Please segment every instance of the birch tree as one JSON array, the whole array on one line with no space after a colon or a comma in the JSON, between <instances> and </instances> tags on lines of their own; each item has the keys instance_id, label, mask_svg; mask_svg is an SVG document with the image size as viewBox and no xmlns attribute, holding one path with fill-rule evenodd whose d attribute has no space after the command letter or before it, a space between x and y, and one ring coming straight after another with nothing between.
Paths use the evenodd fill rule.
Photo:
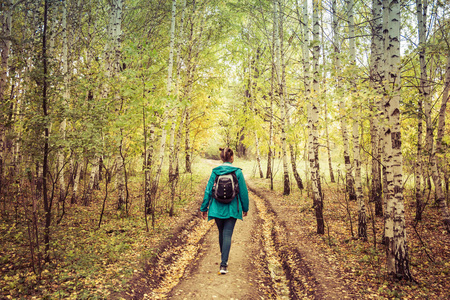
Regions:
<instances>
[{"instance_id":1,"label":"birch tree","mask_svg":"<svg viewBox=\"0 0 450 300\"><path fill-rule=\"evenodd\" d=\"M180 101L179 94L179 86L181 69L182 65L181 59L181 43L184 33L184 19L186 3L186 0L183 0L181 10L181 15L179 24L177 43L176 77L174 93L176 97L176 103L172 113L172 121L170 134L169 153L169 180L171 192L171 202L169 214L171 217L174 213L175 196L179 175L178 156L178 152L181 136L181 128L182 130L186 112L186 108L181 109L181 116L178 118L179 110L177 106ZM179 130L177 135L176 128L178 122Z\"/></svg>"},{"instance_id":2,"label":"birch tree","mask_svg":"<svg viewBox=\"0 0 450 300\"><path fill-rule=\"evenodd\" d=\"M0 38L1 61L0 78L0 195L2 195L5 186L4 175L4 168L6 155L5 150L5 139L7 108L5 97L7 84L8 62L10 53L11 41L11 32L12 16L13 4L12 0L7 0L0 5L3 12L0 16L0 23L2 27L2 38Z\"/></svg>"},{"instance_id":3,"label":"birch tree","mask_svg":"<svg viewBox=\"0 0 450 300\"><path fill-rule=\"evenodd\" d=\"M372 181L371 198L375 205L375 213L378 217L383 215L381 167L380 137L380 128L379 121L382 89L381 82L381 77L383 50L383 41L382 30L383 26L382 21L382 4L381 0L372 0L372 36L371 47L370 70L370 86L374 91L374 96L372 97L370 106L372 115L370 119L371 146L372 150Z\"/></svg>"},{"instance_id":4,"label":"birch tree","mask_svg":"<svg viewBox=\"0 0 450 300\"><path fill-rule=\"evenodd\" d=\"M442 94L441 106L439 111L438 128L437 134L436 145L437 165L441 167L443 171L444 175L444 180L446 184L447 188L447 194L448 192L448 167L444 167L447 165L448 166L445 154L445 150L443 141L445 129L446 122L446 118L447 104L449 100L450 78L450 51L447 55L447 61L445 71L444 88Z\"/></svg>"},{"instance_id":5,"label":"birch tree","mask_svg":"<svg viewBox=\"0 0 450 300\"><path fill-rule=\"evenodd\" d=\"M50 261L49 251L50 247L50 229L52 218L52 198L49 198L48 191L49 157L50 146L49 142L50 132L49 127L50 125L48 121L44 125L43 136L44 134L42 178L42 191L45 215L44 239L45 251L45 261L48 262ZM48 34L48 18L49 4L48 0L45 0L44 4L43 21L42 48L42 65L43 69L42 88L42 109L43 116L46 120L49 115L48 107L49 105L49 99L48 90L49 86L48 77L49 73L48 64L47 42Z\"/></svg>"},{"instance_id":6,"label":"birch tree","mask_svg":"<svg viewBox=\"0 0 450 300\"><path fill-rule=\"evenodd\" d=\"M417 157L415 167L415 173L416 171L415 180L416 212L416 220L418 221L422 219L423 205L423 194L422 187L423 167L422 160L423 155L422 150L423 121L422 120L424 115L423 106L424 102L430 95L430 88L427 81L425 55L426 30L427 4L424 8L421 0L416 0L416 12L418 29L419 51L420 77L419 95L418 104L418 115L417 144Z\"/></svg>"},{"instance_id":7,"label":"birch tree","mask_svg":"<svg viewBox=\"0 0 450 300\"><path fill-rule=\"evenodd\" d=\"M156 172L154 178L152 182L152 187L151 191L152 195L151 199L155 199L158 189L158 187L162 171L163 164L165 152L167 135L167 129L166 129L168 120L169 108L167 103L163 113L161 127L161 132L159 152L158 162ZM171 22L169 40L170 38L169 49L169 56L167 74L166 89L166 93L168 100L172 95L173 68L174 62L175 34L176 8L176 0L172 0L171 17Z\"/></svg>"},{"instance_id":8,"label":"birch tree","mask_svg":"<svg viewBox=\"0 0 450 300\"><path fill-rule=\"evenodd\" d=\"M314 206L315 210L317 225L317 234L324 234L323 205L319 168L319 140L318 129L319 117L318 106L319 102L318 100L319 96L318 93L320 89L319 86L319 67L320 45L319 3L319 0L314 0L313 3L313 68L313 97L310 98L310 105L311 107L310 112L311 116L309 121L310 125L309 127L312 144L312 149L309 156L313 191Z\"/></svg>"},{"instance_id":9,"label":"birch tree","mask_svg":"<svg viewBox=\"0 0 450 300\"><path fill-rule=\"evenodd\" d=\"M269 130L268 153L268 160L267 165L266 178L270 178L271 182L270 186L273 191L273 174L272 165L274 161L273 139L274 131L274 112L275 90L275 74L276 70L275 61L275 54L276 26L275 22L274 22L272 30L271 49L271 66L270 71L271 69L270 82L270 95L269 118ZM275 8L272 13L275 14ZM273 20L275 21L275 15Z\"/></svg>"},{"instance_id":10,"label":"birch tree","mask_svg":"<svg viewBox=\"0 0 450 300\"><path fill-rule=\"evenodd\" d=\"M400 3L396 0L384 0L383 9L389 8L387 21L384 25L384 29L387 35L385 58L387 70L386 75L387 81L385 86L387 93L386 100L384 104L387 112L387 117L388 123L385 129L385 154L387 158L386 165L386 170L388 190L386 202L387 217L385 221L385 234L387 250L387 271L390 276L412 280L409 268L409 258L407 242L405 218L405 211L403 195L403 159L401 149L400 116L400 102L401 98L400 91L401 84L400 71Z\"/></svg>"},{"instance_id":11,"label":"birch tree","mask_svg":"<svg viewBox=\"0 0 450 300\"><path fill-rule=\"evenodd\" d=\"M122 18L123 4L122 0L115 0L111 2L108 28L109 34L109 40L106 46L105 54L107 61L107 66L106 75L108 78L115 79L120 69L120 60L121 52L120 48L122 29ZM126 172L124 148L123 128L119 127L119 145L118 153L116 154L117 168L116 183L118 198L117 207L118 209L122 208L125 203L127 212L128 210L128 198L126 192ZM118 91L115 91L113 96L119 108L118 111L119 115L122 114L123 106L123 98L119 96ZM94 167L98 168L99 159Z\"/></svg>"},{"instance_id":12,"label":"birch tree","mask_svg":"<svg viewBox=\"0 0 450 300\"><path fill-rule=\"evenodd\" d=\"M256 99L256 95L258 86L257 81L259 78L259 69L257 63L259 62L261 54L261 50L259 46L256 51L256 55L254 59L250 61L249 72L249 76L252 81L249 89L251 98L251 106L254 118L257 118L257 111L255 103ZM253 131L255 139L255 145L256 157L258 169L260 176L260 178L264 178L264 176L261 165L261 158L259 141L258 134L256 127Z\"/></svg>"},{"instance_id":13,"label":"birch tree","mask_svg":"<svg viewBox=\"0 0 450 300\"><path fill-rule=\"evenodd\" d=\"M350 159L349 144L346 110L344 98L342 98L339 102L340 125L343 142L343 150L344 162L346 173L345 179L346 181L346 191L351 201L352 200L356 200L354 185L354 179L352 173L352 168ZM343 78L341 72L341 42L339 36L339 17L338 12L337 1L333 0L332 5L333 14L332 17L333 41L334 51L334 69L336 81L336 89L338 93L341 93L343 86Z\"/></svg>"},{"instance_id":14,"label":"birch tree","mask_svg":"<svg viewBox=\"0 0 450 300\"><path fill-rule=\"evenodd\" d=\"M352 100L353 129L352 133L353 137L353 162L355 173L355 192L358 205L358 237L367 240L366 210L361 181L361 173L360 150L358 108L355 79L353 74L356 72L356 57L355 34L355 28L353 12L354 10L354 0L348 0L347 4L349 39L350 65L350 96Z\"/></svg>"},{"instance_id":15,"label":"birch tree","mask_svg":"<svg viewBox=\"0 0 450 300\"><path fill-rule=\"evenodd\" d=\"M310 160L310 156L314 154L310 153L313 149L311 135L309 134L311 131L310 123L311 111L311 106L310 102L311 94L311 78L309 44L309 21L308 2L303 0L303 5L301 7L297 0L297 9L298 19L300 20L302 45L302 60L303 78L304 92L305 102L307 106L308 130L308 139L307 143L308 159L308 163ZM300 15L300 6L302 9L302 13Z\"/></svg>"},{"instance_id":16,"label":"birch tree","mask_svg":"<svg viewBox=\"0 0 450 300\"><path fill-rule=\"evenodd\" d=\"M68 64L68 42L67 9L67 0L63 1L62 26L62 41L63 45L62 61L63 83L63 107L66 108L70 100L69 81L70 76L69 71ZM66 184L65 179L64 156L64 150L66 150L62 147L58 150L57 159L57 171L58 176L60 191L59 197L59 201L64 201L66 197ZM59 130L61 138L64 141L66 137L67 120L63 112L63 118L61 121Z\"/></svg>"},{"instance_id":17,"label":"birch tree","mask_svg":"<svg viewBox=\"0 0 450 300\"><path fill-rule=\"evenodd\" d=\"M280 102L281 122L281 132L282 152L283 168L284 176L283 180L284 184L283 195L290 195L290 184L288 167L287 162L287 151L286 128L286 107L285 100L286 102L285 88L283 78L284 71L285 65L284 66L283 33L283 16L282 7L280 4L279 0L274 0L273 4L274 6L274 16L275 36L276 70L277 86L277 90Z\"/></svg>"}]
</instances>

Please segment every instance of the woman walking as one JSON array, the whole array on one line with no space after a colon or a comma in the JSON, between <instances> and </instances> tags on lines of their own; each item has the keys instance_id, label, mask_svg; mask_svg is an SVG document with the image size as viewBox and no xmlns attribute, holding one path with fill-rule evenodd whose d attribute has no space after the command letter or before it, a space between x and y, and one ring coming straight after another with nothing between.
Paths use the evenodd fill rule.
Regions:
<instances>
[{"instance_id":1,"label":"woman walking","mask_svg":"<svg viewBox=\"0 0 450 300\"><path fill-rule=\"evenodd\" d=\"M233 166L234 158L234 154L233 149L228 148L220 148L220 157L223 164L213 169L210 178L206 187L202 205L200 209L204 220L208 216L208 221L214 218L219 232L219 244L221 253L220 274L225 274L228 272L227 268L232 236L235 224L237 219L243 219L247 214L249 207L249 203L248 192L243 174L240 168ZM231 201L221 199L227 197L218 190L222 181L222 177L225 183L227 179L235 182L231 183L236 195L229 197ZM228 174L232 176L223 176Z\"/></svg>"}]
</instances>

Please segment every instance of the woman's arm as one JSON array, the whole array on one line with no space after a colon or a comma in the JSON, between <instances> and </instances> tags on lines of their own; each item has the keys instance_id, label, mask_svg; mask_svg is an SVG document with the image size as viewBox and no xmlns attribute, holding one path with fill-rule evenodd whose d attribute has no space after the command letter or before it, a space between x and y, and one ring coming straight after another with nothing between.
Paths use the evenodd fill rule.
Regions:
<instances>
[{"instance_id":1,"label":"woman's arm","mask_svg":"<svg viewBox=\"0 0 450 300\"><path fill-rule=\"evenodd\" d=\"M242 207L244 215L245 216L249 209L249 202L248 191L244 177L244 176L241 170L240 170L236 172L236 174L238 179L239 187L239 197L242 204Z\"/></svg>"},{"instance_id":2,"label":"woman's arm","mask_svg":"<svg viewBox=\"0 0 450 300\"><path fill-rule=\"evenodd\" d=\"M212 189L215 179L216 175L213 173L212 173L208 181L207 186L206 185L203 201L200 210L202 212L207 212L211 198L211 193Z\"/></svg>"}]
</instances>

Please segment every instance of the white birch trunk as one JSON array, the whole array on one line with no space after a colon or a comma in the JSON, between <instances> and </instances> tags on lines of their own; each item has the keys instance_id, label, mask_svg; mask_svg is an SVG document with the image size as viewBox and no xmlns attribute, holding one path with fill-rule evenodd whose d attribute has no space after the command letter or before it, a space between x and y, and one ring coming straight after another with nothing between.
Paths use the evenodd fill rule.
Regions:
<instances>
[{"instance_id":1,"label":"white birch trunk","mask_svg":"<svg viewBox=\"0 0 450 300\"><path fill-rule=\"evenodd\" d=\"M281 127L282 156L284 177L283 180L284 184L283 195L290 195L290 189L289 174L287 160L286 121L286 103L285 105L286 97L284 93L285 89L283 83L284 62L283 37L283 15L279 1L280 0L274 0L274 26L276 26L275 30L276 62L276 70L278 87L278 91L280 99Z\"/></svg>"},{"instance_id":2,"label":"white birch trunk","mask_svg":"<svg viewBox=\"0 0 450 300\"><path fill-rule=\"evenodd\" d=\"M307 171L307 178L311 175L313 170L310 167L311 161L314 160L314 151L312 130L312 123L311 88L311 77L309 47L309 22L308 1L303 1L302 11L302 15L300 18L300 14L298 11L298 16L299 20L303 20L301 25L303 46L302 44L302 63L304 76L303 80L305 92L305 102L307 105L307 121L308 119L307 127L308 131L307 146L307 160L305 160L305 168ZM312 186L312 181L314 180L311 176L308 186ZM312 191L312 196L314 199L314 191ZM308 188L308 196L310 192Z\"/></svg>"},{"instance_id":3,"label":"white birch trunk","mask_svg":"<svg viewBox=\"0 0 450 300\"><path fill-rule=\"evenodd\" d=\"M384 106L387 108L389 124L385 132L386 148L386 155L389 157L387 167L387 176L389 193L387 201L387 209L389 216L386 222L385 236L388 240L387 258L388 274L399 278L412 279L409 269L409 260L407 242L403 193L403 179L400 124L400 89L401 85L400 70L400 3L396 0L390 0L389 6L384 6L390 8L388 23L388 28L387 53L389 63L387 88L389 96Z\"/></svg>"},{"instance_id":4,"label":"white birch trunk","mask_svg":"<svg viewBox=\"0 0 450 300\"><path fill-rule=\"evenodd\" d=\"M257 81L259 77L259 70L256 64L259 62L260 56L260 50L259 47L256 51L256 56L253 61L253 65L250 60L249 72L249 76L250 82L253 77L253 81L249 83L249 87L251 100L251 107L253 114L254 118L257 118L257 111L255 106L255 102L257 90ZM255 139L256 155L257 165L260 176L260 178L264 178L264 176L261 165L261 157L260 153L259 144L258 132L257 132L256 127L253 131ZM253 75L252 73L253 70Z\"/></svg>"},{"instance_id":5,"label":"white birch trunk","mask_svg":"<svg viewBox=\"0 0 450 300\"><path fill-rule=\"evenodd\" d=\"M191 150L190 130L190 122L191 124L190 117L190 113L189 109L186 110L185 127L185 164L186 172L188 173L192 173L192 165L191 167L192 161L191 155L192 149Z\"/></svg>"},{"instance_id":6,"label":"white birch trunk","mask_svg":"<svg viewBox=\"0 0 450 300\"><path fill-rule=\"evenodd\" d=\"M270 178L271 183L270 186L271 190L273 190L273 174L272 165L274 161L275 157L273 147L274 111L274 106L273 108L275 97L275 78L276 74L275 65L276 56L275 51L276 27L275 22L272 29L271 60L271 70L270 93L270 103L269 112L270 116L269 125L269 131L268 154L268 160L267 167L266 178ZM275 14L275 8L273 13ZM275 15L274 18L275 21Z\"/></svg>"},{"instance_id":7,"label":"white birch trunk","mask_svg":"<svg viewBox=\"0 0 450 300\"><path fill-rule=\"evenodd\" d=\"M346 185L346 192L348 193L350 200L356 200L356 197L354 189L354 180L352 174L352 169L350 160L349 143L347 127L347 121L346 113L345 104L344 100L340 100L339 105L340 122L341 132L343 140L343 150L344 162L346 173L345 179ZM343 89L342 85L341 64L340 54L341 42L339 38L339 33L338 29L339 25L337 14L337 4L335 0L333 0L332 4L333 14L332 18L333 37L334 49L335 61L334 65L335 77L337 81L336 86L337 89Z\"/></svg>"},{"instance_id":8,"label":"white birch trunk","mask_svg":"<svg viewBox=\"0 0 450 300\"><path fill-rule=\"evenodd\" d=\"M0 84L0 99L1 103L3 103L6 90L7 83L8 63L11 44L11 34L12 16L13 4L12 0L5 0L3 13L1 21L2 29L1 34L2 32L2 39L0 40L1 54Z\"/></svg>"},{"instance_id":9,"label":"white birch trunk","mask_svg":"<svg viewBox=\"0 0 450 300\"><path fill-rule=\"evenodd\" d=\"M422 220L423 202L423 193L422 189L423 171L422 135L423 129L423 123L422 119L424 114L423 107L424 102L429 102L426 99L430 97L429 92L429 87L427 87L427 79L425 57L426 28L426 22L427 6L423 7L422 4L422 0L416 0L416 13L418 26L419 50L420 76L420 81L418 105L418 131L417 152L415 174L416 215L416 220Z\"/></svg>"},{"instance_id":10,"label":"white birch trunk","mask_svg":"<svg viewBox=\"0 0 450 300\"><path fill-rule=\"evenodd\" d=\"M80 159L80 163L78 164L77 165L76 174L74 180L72 193L71 202L72 204L76 204L78 201L78 194L79 184L81 176L82 168L83 170L83 165Z\"/></svg>"},{"instance_id":11,"label":"white birch trunk","mask_svg":"<svg viewBox=\"0 0 450 300\"><path fill-rule=\"evenodd\" d=\"M68 44L67 21L67 0L65 0L63 4L62 29L63 50L62 57L62 63L64 80L63 97L63 105L65 108L68 104L70 99L69 84L68 59ZM62 201L64 200L66 192L65 172L64 163L64 148L58 150L57 158L57 162L59 174L58 182L59 180L60 193L59 200ZM60 128L59 128L61 139L65 141L66 135L66 127L67 122L64 113L63 119L60 124Z\"/></svg>"},{"instance_id":12,"label":"white birch trunk","mask_svg":"<svg viewBox=\"0 0 450 300\"><path fill-rule=\"evenodd\" d=\"M379 131L380 129L379 138L379 152L381 153L382 161L382 172L383 202L384 215L385 223L391 221L387 221L391 212L388 212L388 200L390 196L388 189L387 168L390 157L387 156L385 134L388 124L388 114L384 103L388 102L386 93L384 93L381 102L380 100L379 115ZM389 6L389 0L383 0L382 4L383 42L383 52L382 67L380 73L381 77L380 80L383 84L383 88L386 89L386 82L388 77L389 63L388 49L389 43L388 44ZM388 244L388 237L386 237L386 225L383 234L386 240L385 243ZM387 264L391 263L391 259L387 259Z\"/></svg>"},{"instance_id":13,"label":"white birch trunk","mask_svg":"<svg viewBox=\"0 0 450 300\"><path fill-rule=\"evenodd\" d=\"M438 126L438 130L436 144L436 151L438 155L438 165L441 166L443 165L441 158L441 156L444 150L442 144L442 140L444 136L445 125L446 125L445 121L446 117L447 103L449 101L450 79L450 51L447 55L446 74L444 82L444 89L443 89L441 105L439 115Z\"/></svg>"},{"instance_id":14,"label":"white birch trunk","mask_svg":"<svg viewBox=\"0 0 450 300\"><path fill-rule=\"evenodd\" d=\"M156 195L160 178L161 176L165 153L167 134L167 128L169 116L169 108L166 104L166 106L163 113L160 144L159 153L159 163L157 166L156 174L153 183L153 199ZM175 31L176 11L176 0L172 0L172 11L170 33L169 58L168 69L168 73L166 87L167 96L171 97L172 95L173 67L174 61Z\"/></svg>"},{"instance_id":15,"label":"white birch trunk","mask_svg":"<svg viewBox=\"0 0 450 300\"><path fill-rule=\"evenodd\" d=\"M324 102L324 113L325 133L326 145L328 161L329 174L330 178L330 182L335 183L334 172L333 172L331 152L329 136L329 121L328 114L327 83L328 79L327 78L328 70L325 68L323 68L322 80L321 85L322 83L320 94ZM321 44L325 46L325 31L323 25L321 31ZM326 60L327 62L326 51L323 46L322 51L322 59L325 64ZM322 24L324 23L323 18L323 9L320 12L320 21Z\"/></svg>"},{"instance_id":16,"label":"white birch trunk","mask_svg":"<svg viewBox=\"0 0 450 300\"><path fill-rule=\"evenodd\" d=\"M352 133L353 137L353 163L355 171L355 193L358 206L358 237L364 240L367 240L367 227L365 202L362 189L361 176L361 172L359 130L359 116L356 89L355 77L351 75L351 79L350 96L352 100L352 109L353 129ZM350 67L350 74L352 74L356 71L356 58L355 35L355 28L353 12L354 8L354 0L348 0L347 4L348 14L349 36Z\"/></svg>"},{"instance_id":17,"label":"white birch trunk","mask_svg":"<svg viewBox=\"0 0 450 300\"><path fill-rule=\"evenodd\" d=\"M171 217L174 213L175 194L179 176L178 155L179 148L181 136L181 129L182 129L186 111L184 108L181 112L180 123L178 124L179 128L178 132L176 132L176 128L179 110L178 110L177 105L174 109L173 113L171 129L170 137L169 152L169 179L171 191L171 205L169 214ZM184 33L184 17L186 4L186 0L183 0L181 14L177 43L177 72L175 88L175 93L178 103L179 101L179 85L181 69L181 43Z\"/></svg>"},{"instance_id":18,"label":"white birch trunk","mask_svg":"<svg viewBox=\"0 0 450 300\"><path fill-rule=\"evenodd\" d=\"M381 176L381 154L379 150L380 144L380 133L379 118L381 102L381 95L376 95L371 104L371 111L372 113L370 127L371 125L372 168L372 188L371 197L373 202L375 202L375 213L378 217L383 215L382 193ZM374 91L378 91L377 94L381 94L381 65L383 49L382 28L382 4L381 0L373 0L372 3L372 34L370 78L371 77L370 85Z\"/></svg>"},{"instance_id":19,"label":"white birch trunk","mask_svg":"<svg viewBox=\"0 0 450 300\"><path fill-rule=\"evenodd\" d=\"M384 204L385 218L384 235L387 255L386 262L387 270L388 274L395 274L395 258L393 250L394 223L393 214L393 183L392 160L392 146L389 127L389 116L388 109L389 99L385 92L381 107L384 114L384 119L381 119L382 123L383 149L384 181L385 181L383 193L384 195ZM390 0L383 0L383 32L384 42L383 75L382 80L386 90L390 89L387 82L389 77L390 67L390 60L391 58L388 52L390 44L389 37L390 11L389 13Z\"/></svg>"},{"instance_id":20,"label":"white birch trunk","mask_svg":"<svg viewBox=\"0 0 450 300\"><path fill-rule=\"evenodd\" d=\"M91 165L91 169L89 179L88 187L83 201L83 205L87 206L90 205L93 189L94 191L94 186L98 176L98 171L97 173L98 167L98 158L94 156L92 164Z\"/></svg>"},{"instance_id":21,"label":"white birch trunk","mask_svg":"<svg viewBox=\"0 0 450 300\"><path fill-rule=\"evenodd\" d=\"M146 149L145 166L145 204L146 214L152 214L152 227L154 228L154 220L155 204L156 206L155 199L153 198L153 194L152 187L153 189L152 177L152 173L154 153L155 131L155 126L153 122L150 126L149 140L148 143L149 147Z\"/></svg>"},{"instance_id":22,"label":"white birch trunk","mask_svg":"<svg viewBox=\"0 0 450 300\"><path fill-rule=\"evenodd\" d=\"M272 37L271 61L271 73L270 92L269 121L269 130L268 153L268 160L267 165L266 178L271 178L271 190L273 190L272 164L274 159L273 146L273 124L274 120L273 115L274 90L275 65L274 67L275 61L275 52L274 54L275 48L275 27L274 25Z\"/></svg>"},{"instance_id":23,"label":"white birch trunk","mask_svg":"<svg viewBox=\"0 0 450 300\"><path fill-rule=\"evenodd\" d=\"M2 33L1 31L3 37L0 41L1 52L0 81L0 107L3 107L6 103L4 98L6 90L7 84L8 63L11 44L11 34L12 14L13 4L12 0L6 0L5 6L5 10L2 17L3 17L1 24L2 26ZM5 129L6 120L0 119L0 195L4 187L3 176L4 178L4 167L6 158L5 145ZM4 116L0 116L1 119Z\"/></svg>"},{"instance_id":24,"label":"white birch trunk","mask_svg":"<svg viewBox=\"0 0 450 300\"><path fill-rule=\"evenodd\" d=\"M441 105L439 113L438 128L437 134L436 145L437 164L441 170L444 175L444 184L448 184L448 166L446 158L443 147L442 141L444 137L444 130L446 125L445 120L447 108L447 103L449 99L450 79L450 53L448 53L447 56L446 74L444 82L444 89L443 91Z\"/></svg>"},{"instance_id":25,"label":"white birch trunk","mask_svg":"<svg viewBox=\"0 0 450 300\"><path fill-rule=\"evenodd\" d=\"M121 26L122 22L123 0L114 0L111 2L110 21L110 48L109 55L110 63L109 67L110 73L108 74L110 78L115 78L120 69L121 57L121 50L120 39L122 32ZM116 159L118 166L117 168L116 183L118 199L117 208L119 209L126 205L127 205L125 174L125 165L123 149L124 142L122 132L122 128L120 128L120 134L121 138L118 151L116 155ZM119 104L120 100L120 96L116 93L114 97ZM122 104L120 104L119 115L122 109Z\"/></svg>"},{"instance_id":26,"label":"white birch trunk","mask_svg":"<svg viewBox=\"0 0 450 300\"><path fill-rule=\"evenodd\" d=\"M318 132L319 114L318 108L319 100L319 68L320 46L320 39L319 34L320 30L319 17L319 1L313 1L313 67L314 65L313 72L314 72L313 79L313 87L314 97L310 97L311 113L311 123L310 127L312 140L313 151L310 152L314 155L310 156L311 177L314 199L314 203L317 225L317 234L324 234L323 206L323 202L321 188L319 168L319 156L318 152L319 148L319 136Z\"/></svg>"}]
</instances>

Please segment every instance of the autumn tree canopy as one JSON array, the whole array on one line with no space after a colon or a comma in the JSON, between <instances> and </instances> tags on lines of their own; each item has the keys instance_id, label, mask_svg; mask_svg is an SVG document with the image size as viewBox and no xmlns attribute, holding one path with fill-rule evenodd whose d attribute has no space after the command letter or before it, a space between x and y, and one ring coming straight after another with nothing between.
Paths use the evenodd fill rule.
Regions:
<instances>
[{"instance_id":1,"label":"autumn tree canopy","mask_svg":"<svg viewBox=\"0 0 450 300\"><path fill-rule=\"evenodd\" d=\"M446 1L338 0L203 0L3 0L0 5L0 203L2 215L28 224L33 269L52 261L52 230L78 206L90 207L94 203L101 203L102 209L96 226L100 228L107 205L126 215L136 206L135 198L143 198L139 208L149 231L160 214L174 215L186 174L190 174L200 157L216 158L218 146L227 145L234 148L239 158L253 160L259 177L268 179L268 188L281 182L284 196L295 190L306 190L313 206L319 234L325 234L324 207L324 186L329 183L343 184L346 199L357 202L357 238L367 240L371 209L384 222L383 235L387 256L387 272L394 277L411 279L405 222L405 193L413 194L415 222L420 222L425 208L437 205L445 236L450 232L450 215L448 209L450 128L447 121L450 78L450 6Z\"/></svg>"}]
</instances>

